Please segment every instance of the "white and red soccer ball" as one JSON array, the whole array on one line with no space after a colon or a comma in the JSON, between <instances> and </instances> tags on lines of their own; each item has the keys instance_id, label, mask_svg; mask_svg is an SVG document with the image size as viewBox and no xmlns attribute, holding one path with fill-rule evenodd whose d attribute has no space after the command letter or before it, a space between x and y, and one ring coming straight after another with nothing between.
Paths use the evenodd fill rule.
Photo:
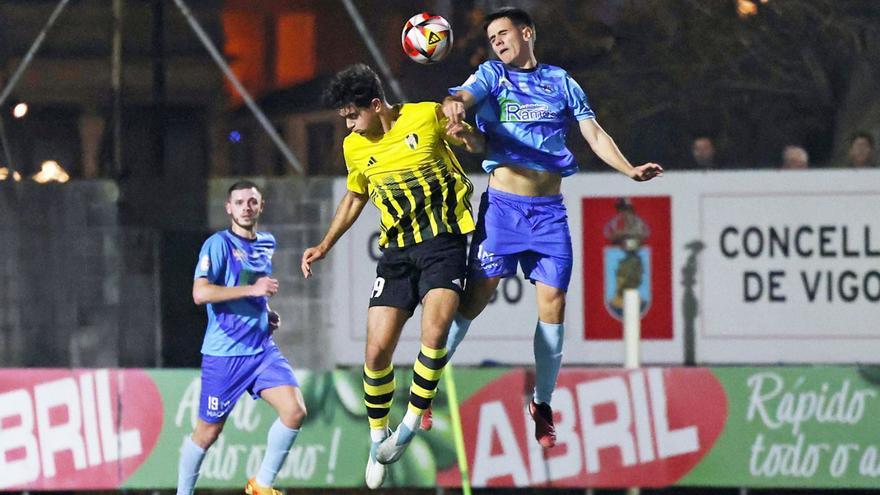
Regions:
<instances>
[{"instance_id":1,"label":"white and red soccer ball","mask_svg":"<svg viewBox=\"0 0 880 495\"><path fill-rule=\"evenodd\" d=\"M406 23L401 33L401 41L404 52L414 61L423 64L432 64L441 61L451 50L453 42L453 34L451 26L446 19L438 15L433 15L426 12L412 16Z\"/></svg>"}]
</instances>

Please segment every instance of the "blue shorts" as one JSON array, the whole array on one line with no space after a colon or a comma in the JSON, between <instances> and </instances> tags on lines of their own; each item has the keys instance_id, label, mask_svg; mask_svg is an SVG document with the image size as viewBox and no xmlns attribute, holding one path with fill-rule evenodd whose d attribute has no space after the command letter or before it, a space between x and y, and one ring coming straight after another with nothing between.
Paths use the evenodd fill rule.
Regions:
<instances>
[{"instance_id":1,"label":"blue shorts","mask_svg":"<svg viewBox=\"0 0 880 495\"><path fill-rule=\"evenodd\" d=\"M298 387L298 382L288 361L275 344L258 354L242 356L220 356L202 355L201 391L199 417L207 423L216 423L224 421L241 395L246 391L250 393L253 399L258 399L261 391L273 387L287 385Z\"/></svg>"},{"instance_id":2,"label":"blue shorts","mask_svg":"<svg viewBox=\"0 0 880 495\"><path fill-rule=\"evenodd\" d=\"M516 274L518 264L525 275L533 283L538 282L567 291L571 278L573 259L571 237L567 220L567 211L561 195L533 197L517 195L489 188L482 197L476 230L472 241L469 262L471 275L483 277L508 277Z\"/></svg>"}]
</instances>

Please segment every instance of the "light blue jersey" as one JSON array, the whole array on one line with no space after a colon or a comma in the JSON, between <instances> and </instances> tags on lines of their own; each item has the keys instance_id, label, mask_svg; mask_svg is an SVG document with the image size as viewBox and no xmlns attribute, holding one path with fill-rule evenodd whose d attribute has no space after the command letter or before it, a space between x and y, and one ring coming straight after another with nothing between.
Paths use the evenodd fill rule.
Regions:
<instances>
[{"instance_id":1,"label":"light blue jersey","mask_svg":"<svg viewBox=\"0 0 880 495\"><path fill-rule=\"evenodd\" d=\"M266 232L258 232L255 241L238 236L227 229L214 234L206 240L202 247L193 279L204 277L212 284L229 287L251 285L259 277L272 275L272 257L276 244L274 236ZM216 356L241 356L258 354L273 344L268 328L268 297L249 297L242 299L207 305L208 324L201 352L205 355Z\"/></svg>"},{"instance_id":2,"label":"light blue jersey","mask_svg":"<svg viewBox=\"0 0 880 495\"><path fill-rule=\"evenodd\" d=\"M487 154L482 166L488 173L501 164L513 164L532 169L557 173L564 177L577 173L578 166L565 141L569 121L596 118L584 92L563 68L540 63L535 69L517 69L495 60L482 63L462 85L450 88L451 95L462 89L470 92L476 99L476 124L486 136Z\"/></svg>"}]
</instances>

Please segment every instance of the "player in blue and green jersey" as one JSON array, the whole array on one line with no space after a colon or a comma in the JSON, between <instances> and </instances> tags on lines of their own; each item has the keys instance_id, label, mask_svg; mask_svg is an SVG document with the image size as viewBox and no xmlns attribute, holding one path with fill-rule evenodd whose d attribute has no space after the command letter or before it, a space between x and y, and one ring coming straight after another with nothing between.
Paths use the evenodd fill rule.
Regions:
<instances>
[{"instance_id":1,"label":"player in blue and green jersey","mask_svg":"<svg viewBox=\"0 0 880 495\"><path fill-rule=\"evenodd\" d=\"M653 162L633 167L597 122L584 91L564 69L537 62L534 54L535 26L529 14L520 9L504 8L487 16L483 24L491 46L498 59L485 62L462 85L451 88L442 108L451 126L462 122L468 109L474 106L477 126L485 135L487 151L483 167L490 175L489 188L483 195L469 260L470 274L457 316L450 329L447 347L450 356L463 338L471 322L487 305L501 278L515 276L518 265L537 288L538 316L534 340L536 384L529 410L535 422L535 438L545 447L556 445L550 400L561 364L565 297L572 271L572 248L566 212L561 193L561 179L575 173L578 167L566 144L566 132L569 122L577 121L580 132L591 148L605 163L636 181L645 181L661 174L663 169Z\"/></svg>"},{"instance_id":2,"label":"player in blue and green jersey","mask_svg":"<svg viewBox=\"0 0 880 495\"><path fill-rule=\"evenodd\" d=\"M272 234L255 230L264 206L262 195L254 182L238 181L229 188L225 209L231 220L230 228L216 233L207 239L202 247L194 274L193 297L195 303L207 306L208 324L202 348L201 387L199 417L192 436L184 439L179 466L178 495L190 495L197 481L200 466L207 449L216 441L230 412L241 395L246 391L255 399L263 398L278 412L278 418L269 429L266 450L259 471L247 484L245 491L248 495L275 495L279 493L272 485L297 435L306 414L305 404L292 368L272 339L272 333L280 324L280 316L269 308L267 300L278 292L278 281L272 278L272 258L276 244Z\"/></svg>"}]
</instances>

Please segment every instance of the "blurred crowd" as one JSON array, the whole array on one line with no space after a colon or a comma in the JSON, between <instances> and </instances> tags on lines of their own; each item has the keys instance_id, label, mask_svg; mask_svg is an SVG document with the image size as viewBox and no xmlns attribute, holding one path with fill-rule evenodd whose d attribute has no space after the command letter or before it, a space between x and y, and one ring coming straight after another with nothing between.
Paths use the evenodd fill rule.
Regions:
<instances>
[{"instance_id":1,"label":"blurred crowd","mask_svg":"<svg viewBox=\"0 0 880 495\"><path fill-rule=\"evenodd\" d=\"M847 150L845 160L835 163L835 167L856 168L873 168L878 166L875 143L872 134L866 131L859 131L852 134L847 141ZM719 170L734 167L721 159L716 149L714 139L709 136L701 135L695 137L691 143L691 154L692 160L682 168L698 170ZM811 163L809 153L803 145L791 143L782 147L777 168L784 170L798 170L816 168L817 164ZM818 164L820 168L826 164Z\"/></svg>"}]
</instances>

